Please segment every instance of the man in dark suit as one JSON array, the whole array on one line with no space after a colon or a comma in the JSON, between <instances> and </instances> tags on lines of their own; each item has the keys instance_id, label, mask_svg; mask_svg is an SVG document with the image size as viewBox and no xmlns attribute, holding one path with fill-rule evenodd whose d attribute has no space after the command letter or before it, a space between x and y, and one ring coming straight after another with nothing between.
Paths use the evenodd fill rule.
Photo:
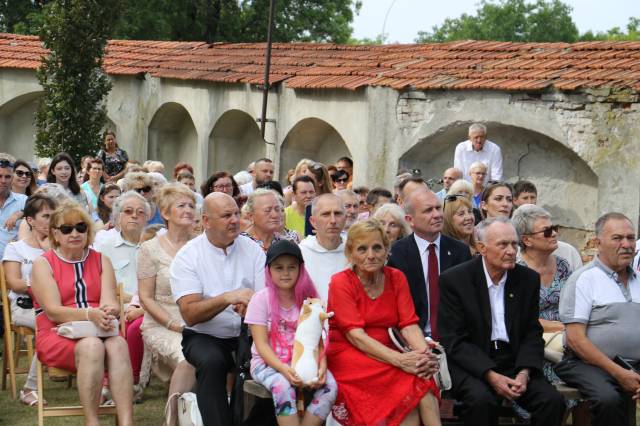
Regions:
<instances>
[{"instance_id":1,"label":"man in dark suit","mask_svg":"<svg viewBox=\"0 0 640 426\"><path fill-rule=\"evenodd\" d=\"M449 269L440 276L441 294L438 321L441 340L448 357L448 364L453 384L452 390L453 396L464 403L463 418L466 425L498 425L498 409L501 399L514 400L532 414L532 424L550 426L561 425L565 409L564 399L544 377L542 371L544 344L539 317L540 276L534 271L515 263L518 244L517 232L507 217L498 217L485 220L478 225L478 247L481 257Z\"/></svg>"},{"instance_id":2,"label":"man in dark suit","mask_svg":"<svg viewBox=\"0 0 640 426\"><path fill-rule=\"evenodd\" d=\"M408 221L414 232L410 235L397 241L392 247L388 265L403 271L409 283L412 296L421 329L435 340L439 339L437 329L437 317L439 293L438 276L445 270L471 258L470 250L464 243L448 237L441 234L443 222L442 204L436 194L426 188L417 188L404 199L404 205Z\"/></svg>"}]
</instances>

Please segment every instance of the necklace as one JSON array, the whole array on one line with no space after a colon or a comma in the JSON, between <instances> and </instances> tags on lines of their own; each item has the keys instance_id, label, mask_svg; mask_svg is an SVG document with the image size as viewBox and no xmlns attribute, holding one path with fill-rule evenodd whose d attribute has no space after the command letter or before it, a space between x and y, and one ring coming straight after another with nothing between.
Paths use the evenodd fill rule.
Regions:
<instances>
[{"instance_id":1,"label":"necklace","mask_svg":"<svg viewBox=\"0 0 640 426\"><path fill-rule=\"evenodd\" d=\"M356 273L363 286L364 291L370 299L375 300L381 295L383 291L378 288L380 283L380 274L376 272L372 281L366 282L360 275Z\"/></svg>"}]
</instances>

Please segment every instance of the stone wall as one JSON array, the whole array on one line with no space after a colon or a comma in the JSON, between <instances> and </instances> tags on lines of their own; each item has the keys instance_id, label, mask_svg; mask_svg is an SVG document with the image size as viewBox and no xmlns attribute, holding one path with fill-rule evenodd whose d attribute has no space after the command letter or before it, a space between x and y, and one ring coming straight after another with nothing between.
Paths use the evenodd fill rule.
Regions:
<instances>
[{"instance_id":1,"label":"stone wall","mask_svg":"<svg viewBox=\"0 0 640 426\"><path fill-rule=\"evenodd\" d=\"M200 180L215 170L226 169L233 171L243 168L253 159L267 155L276 162L276 171L282 175L304 155L329 164L344 154L355 160L354 184L391 187L399 167L420 168L427 177L439 177L444 169L451 165L455 145L465 139L469 123L479 121L488 125L489 137L503 148L505 179L530 178L539 187L541 204L550 209L560 224L575 234L577 242L591 228L597 216L604 211L619 210L634 218L638 216L640 193L638 186L640 106L637 93L621 90L597 90L572 92L514 93L495 91L398 91L388 88L371 87L355 91L341 90L295 90L279 85L270 91L265 143L256 122L261 110L262 94L259 86L166 80L149 77L121 77L112 77L114 85L107 102L110 124L117 132L119 144L138 160L154 157L166 163L168 171L178 160L191 161ZM0 149L28 159L33 156L33 113L41 91L33 71L1 69L0 74Z\"/></svg>"}]
</instances>

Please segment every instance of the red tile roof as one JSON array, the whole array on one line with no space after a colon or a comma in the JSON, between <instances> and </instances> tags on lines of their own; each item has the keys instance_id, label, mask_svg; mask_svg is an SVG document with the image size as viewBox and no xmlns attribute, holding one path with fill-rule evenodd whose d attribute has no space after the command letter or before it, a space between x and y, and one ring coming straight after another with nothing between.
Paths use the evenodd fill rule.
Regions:
<instances>
[{"instance_id":1,"label":"red tile roof","mask_svg":"<svg viewBox=\"0 0 640 426\"><path fill-rule=\"evenodd\" d=\"M476 41L460 41L440 44L371 46L298 43L277 43L273 45L271 83L284 82L290 88L333 88L354 90L364 86L383 86L399 89L411 87L418 89L460 89L537 90L552 87L562 90L604 87L629 88L640 91L640 42L521 43ZM201 42L179 42L112 40L108 45L103 67L111 75L133 75L145 73L161 78L229 83L262 84L264 71L264 43L219 43L211 45ZM0 33L0 68L35 69L46 52L37 37Z\"/></svg>"}]
</instances>

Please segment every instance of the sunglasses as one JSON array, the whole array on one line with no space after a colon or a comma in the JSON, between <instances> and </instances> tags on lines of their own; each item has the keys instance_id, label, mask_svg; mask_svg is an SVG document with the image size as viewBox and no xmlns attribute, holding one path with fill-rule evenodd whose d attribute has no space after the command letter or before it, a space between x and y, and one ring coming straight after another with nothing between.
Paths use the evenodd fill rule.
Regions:
<instances>
[{"instance_id":1,"label":"sunglasses","mask_svg":"<svg viewBox=\"0 0 640 426\"><path fill-rule=\"evenodd\" d=\"M16 176L21 178L24 177L30 177L32 176L32 172L31 171L15 170L14 172Z\"/></svg>"},{"instance_id":2,"label":"sunglasses","mask_svg":"<svg viewBox=\"0 0 640 426\"><path fill-rule=\"evenodd\" d=\"M6 159L0 159L0 168L13 168L13 163L10 161Z\"/></svg>"},{"instance_id":3,"label":"sunglasses","mask_svg":"<svg viewBox=\"0 0 640 426\"><path fill-rule=\"evenodd\" d=\"M137 192L138 193L147 193L151 191L152 190L151 186L144 186L146 187L136 188L133 190Z\"/></svg>"},{"instance_id":4,"label":"sunglasses","mask_svg":"<svg viewBox=\"0 0 640 426\"><path fill-rule=\"evenodd\" d=\"M451 202L455 201L459 198L462 197L466 197L462 194L450 194L452 195L448 195L444 198L444 202L446 205L446 202Z\"/></svg>"},{"instance_id":5,"label":"sunglasses","mask_svg":"<svg viewBox=\"0 0 640 426\"><path fill-rule=\"evenodd\" d=\"M88 230L88 225L84 222L79 222L78 224L72 225L65 224L60 226L55 229L57 229L64 235L69 235L75 229L78 233L83 234L87 232Z\"/></svg>"},{"instance_id":6,"label":"sunglasses","mask_svg":"<svg viewBox=\"0 0 640 426\"><path fill-rule=\"evenodd\" d=\"M344 183L348 182L348 178L339 178L337 179L333 179L334 182L339 183Z\"/></svg>"},{"instance_id":7,"label":"sunglasses","mask_svg":"<svg viewBox=\"0 0 640 426\"><path fill-rule=\"evenodd\" d=\"M558 234L559 229L559 225L553 225L551 226L545 227L543 230L523 235L533 235L543 233L544 238L550 238L553 234L554 232Z\"/></svg>"}]
</instances>

